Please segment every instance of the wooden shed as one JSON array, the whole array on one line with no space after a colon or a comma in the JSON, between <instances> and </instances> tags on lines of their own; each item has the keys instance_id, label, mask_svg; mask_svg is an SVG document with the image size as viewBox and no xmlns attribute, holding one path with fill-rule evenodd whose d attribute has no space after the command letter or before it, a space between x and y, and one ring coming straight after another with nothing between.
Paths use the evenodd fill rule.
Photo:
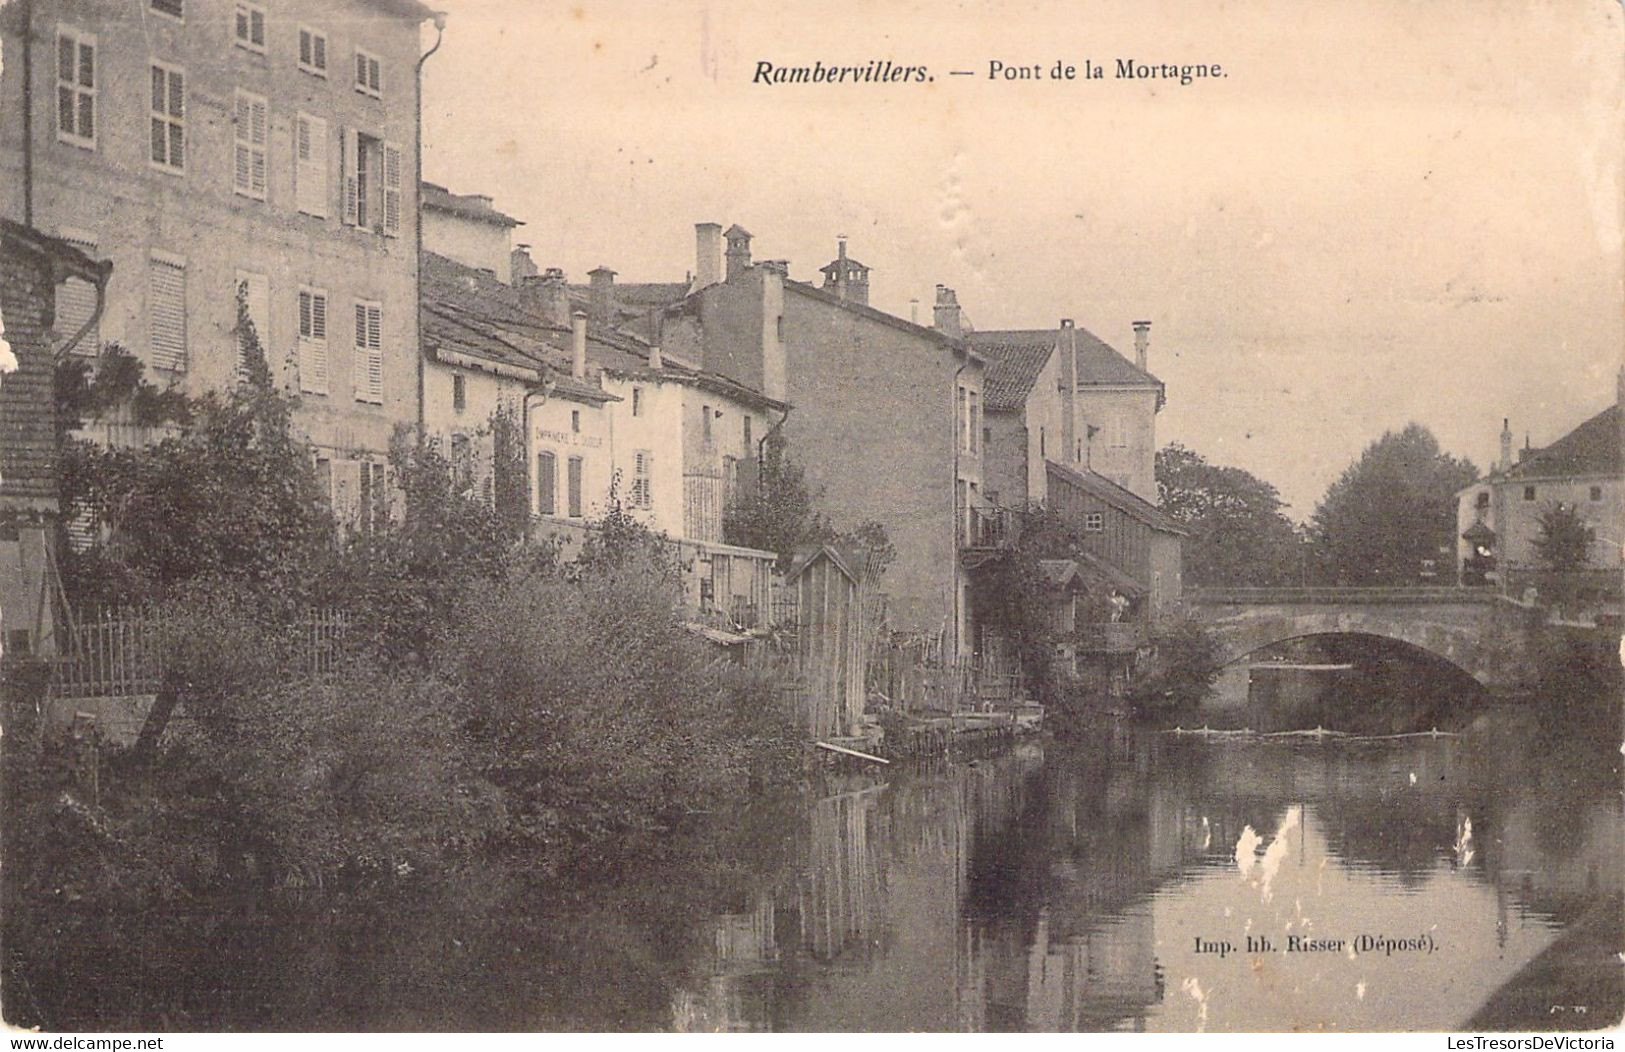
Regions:
<instances>
[{"instance_id":1,"label":"wooden shed","mask_svg":"<svg viewBox=\"0 0 1625 1052\"><path fill-rule=\"evenodd\" d=\"M785 580L796 599L796 634L804 725L814 738L847 737L859 735L865 700L865 661L867 633L862 622L861 578L836 549L825 545L797 558Z\"/></svg>"}]
</instances>

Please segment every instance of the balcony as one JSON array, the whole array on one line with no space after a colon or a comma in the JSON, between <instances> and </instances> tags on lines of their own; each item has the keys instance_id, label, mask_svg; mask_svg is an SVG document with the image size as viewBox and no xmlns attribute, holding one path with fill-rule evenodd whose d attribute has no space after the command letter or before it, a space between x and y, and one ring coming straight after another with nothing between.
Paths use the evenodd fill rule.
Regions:
<instances>
[{"instance_id":1,"label":"balcony","mask_svg":"<svg viewBox=\"0 0 1625 1052\"><path fill-rule=\"evenodd\" d=\"M1077 653L1112 654L1134 653L1139 647L1147 644L1148 636L1145 624L1136 622L1119 622L1115 623L1085 623L1078 626L1074 636Z\"/></svg>"},{"instance_id":2,"label":"balcony","mask_svg":"<svg viewBox=\"0 0 1625 1052\"><path fill-rule=\"evenodd\" d=\"M960 518L959 547L963 550L983 550L1004 548L1013 541L1013 518L1007 509L997 508L973 508L963 510Z\"/></svg>"}]
</instances>

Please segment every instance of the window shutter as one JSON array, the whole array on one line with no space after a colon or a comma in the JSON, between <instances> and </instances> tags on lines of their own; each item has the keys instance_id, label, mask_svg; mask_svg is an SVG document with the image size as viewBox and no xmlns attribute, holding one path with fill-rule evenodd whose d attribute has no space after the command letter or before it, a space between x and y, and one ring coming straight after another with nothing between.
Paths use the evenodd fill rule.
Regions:
<instances>
[{"instance_id":1,"label":"window shutter","mask_svg":"<svg viewBox=\"0 0 1625 1052\"><path fill-rule=\"evenodd\" d=\"M381 307L357 303L355 310L355 347L352 376L356 400L378 404L382 403Z\"/></svg>"},{"instance_id":2,"label":"window shutter","mask_svg":"<svg viewBox=\"0 0 1625 1052\"><path fill-rule=\"evenodd\" d=\"M358 224L359 204L359 140L356 131L352 129L344 129L342 133L342 146L343 212L343 223L354 226Z\"/></svg>"},{"instance_id":3,"label":"window shutter","mask_svg":"<svg viewBox=\"0 0 1625 1052\"><path fill-rule=\"evenodd\" d=\"M250 117L250 103L244 95L238 94L235 100L234 125L234 166L233 173L234 187L239 190L248 190L250 177L250 150L248 144L248 137Z\"/></svg>"},{"instance_id":4,"label":"window shutter","mask_svg":"<svg viewBox=\"0 0 1625 1052\"><path fill-rule=\"evenodd\" d=\"M368 337L369 343L367 359L368 369L368 380L367 389L372 402L381 404L383 400L381 329L381 308L371 306L369 310L368 325Z\"/></svg>"},{"instance_id":5,"label":"window shutter","mask_svg":"<svg viewBox=\"0 0 1625 1052\"><path fill-rule=\"evenodd\" d=\"M328 359L326 331L327 297L324 291L305 289L299 291L299 317L300 331L298 365L301 391L325 395L329 393L328 378Z\"/></svg>"},{"instance_id":6,"label":"window shutter","mask_svg":"<svg viewBox=\"0 0 1625 1052\"><path fill-rule=\"evenodd\" d=\"M250 107L251 117L250 129L252 146L251 189L258 196L262 198L267 194L267 179L268 103L263 99L255 99Z\"/></svg>"},{"instance_id":7,"label":"window shutter","mask_svg":"<svg viewBox=\"0 0 1625 1052\"><path fill-rule=\"evenodd\" d=\"M399 236L401 225L402 197L402 152L399 146L386 143L383 148L383 195L384 235L389 236Z\"/></svg>"},{"instance_id":8,"label":"window shutter","mask_svg":"<svg viewBox=\"0 0 1625 1052\"><path fill-rule=\"evenodd\" d=\"M76 277L69 277L58 287L56 297L56 312L54 328L60 338L68 339L78 332L94 315L96 297L94 285ZM100 349L99 324L87 332L84 338L73 349L74 354L92 356L98 355ZM96 258L97 250L94 242L63 235L62 239L92 258Z\"/></svg>"},{"instance_id":9,"label":"window shutter","mask_svg":"<svg viewBox=\"0 0 1625 1052\"><path fill-rule=\"evenodd\" d=\"M325 218L327 201L328 147L328 122L322 118L301 114L296 117L296 154L295 177L298 210L309 215Z\"/></svg>"},{"instance_id":10,"label":"window shutter","mask_svg":"<svg viewBox=\"0 0 1625 1052\"><path fill-rule=\"evenodd\" d=\"M568 515L573 518L579 518L583 516L583 503L582 499L583 479L583 460L579 457L571 457L567 463L567 485Z\"/></svg>"},{"instance_id":11,"label":"window shutter","mask_svg":"<svg viewBox=\"0 0 1625 1052\"><path fill-rule=\"evenodd\" d=\"M537 454L538 515L556 515L556 496L555 455L546 452Z\"/></svg>"},{"instance_id":12,"label":"window shutter","mask_svg":"<svg viewBox=\"0 0 1625 1052\"><path fill-rule=\"evenodd\" d=\"M151 362L155 367L179 371L185 369L187 362L187 347L184 266L151 258L149 262L149 329Z\"/></svg>"}]
</instances>

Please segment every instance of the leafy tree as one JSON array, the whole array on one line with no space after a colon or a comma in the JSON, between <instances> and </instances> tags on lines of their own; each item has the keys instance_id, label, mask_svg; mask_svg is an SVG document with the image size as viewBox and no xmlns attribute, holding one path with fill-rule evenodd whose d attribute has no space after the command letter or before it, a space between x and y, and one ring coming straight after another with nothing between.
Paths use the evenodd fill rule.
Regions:
<instances>
[{"instance_id":1,"label":"leafy tree","mask_svg":"<svg viewBox=\"0 0 1625 1052\"><path fill-rule=\"evenodd\" d=\"M1317 577L1331 583L1358 585L1399 584L1416 581L1424 561L1441 559L1441 551L1454 550L1456 492L1479 477L1472 463L1442 452L1435 437L1423 426L1413 423L1398 432L1387 432L1332 484L1312 515L1311 530L1316 544Z\"/></svg>"},{"instance_id":2,"label":"leafy tree","mask_svg":"<svg viewBox=\"0 0 1625 1052\"><path fill-rule=\"evenodd\" d=\"M723 529L726 543L778 552L786 563L796 547L832 533L828 520L815 508L814 495L805 478L804 469L794 460L782 432L775 431L765 440L757 487L741 486L724 510Z\"/></svg>"},{"instance_id":3,"label":"leafy tree","mask_svg":"<svg viewBox=\"0 0 1625 1052\"><path fill-rule=\"evenodd\" d=\"M1211 464L1197 453L1175 442L1156 453L1155 470L1161 509L1191 532L1184 548L1184 575L1189 584L1211 586L1269 586L1297 581L1301 571L1296 529L1281 511L1284 506L1275 487L1241 469Z\"/></svg>"},{"instance_id":4,"label":"leafy tree","mask_svg":"<svg viewBox=\"0 0 1625 1052\"><path fill-rule=\"evenodd\" d=\"M774 432L766 439L756 487L741 486L724 509L723 534L726 543L779 553L781 570L788 566L798 548L816 544L831 544L863 549L868 555L870 569L881 573L895 558L895 550L883 525L870 519L848 530L839 530L817 506L818 496L806 482L804 469L792 458L783 432Z\"/></svg>"},{"instance_id":5,"label":"leafy tree","mask_svg":"<svg viewBox=\"0 0 1625 1052\"><path fill-rule=\"evenodd\" d=\"M1550 571L1568 572L1583 569L1588 562L1590 546L1595 542L1595 532L1573 504L1553 503L1543 509L1537 519L1539 532L1533 543L1541 564Z\"/></svg>"},{"instance_id":6,"label":"leafy tree","mask_svg":"<svg viewBox=\"0 0 1625 1052\"><path fill-rule=\"evenodd\" d=\"M272 387L261 344L239 292L237 333L244 357L245 381L227 392L184 401L176 392L159 392L142 379L140 363L121 353L105 354L95 375L86 376L74 365L58 373L59 417L65 430L77 425L79 413L127 405L136 424L173 423L176 432L147 448L109 448L71 437L64 442L60 467L65 520L90 520L103 527L104 535L89 551L65 558L64 577L71 598L126 602L160 598L189 581L225 575L266 583L315 558L331 543L331 521L318 497L309 453L290 431L292 401Z\"/></svg>"}]
</instances>

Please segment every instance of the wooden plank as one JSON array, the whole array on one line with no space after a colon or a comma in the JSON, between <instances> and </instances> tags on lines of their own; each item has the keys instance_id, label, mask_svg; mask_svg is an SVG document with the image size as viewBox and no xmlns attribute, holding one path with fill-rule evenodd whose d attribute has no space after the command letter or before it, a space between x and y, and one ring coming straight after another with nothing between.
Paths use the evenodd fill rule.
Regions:
<instances>
[{"instance_id":1,"label":"wooden plank","mask_svg":"<svg viewBox=\"0 0 1625 1052\"><path fill-rule=\"evenodd\" d=\"M890 761L886 759L859 751L825 742L819 741L814 744L817 748L862 759L884 765L889 765Z\"/></svg>"}]
</instances>

